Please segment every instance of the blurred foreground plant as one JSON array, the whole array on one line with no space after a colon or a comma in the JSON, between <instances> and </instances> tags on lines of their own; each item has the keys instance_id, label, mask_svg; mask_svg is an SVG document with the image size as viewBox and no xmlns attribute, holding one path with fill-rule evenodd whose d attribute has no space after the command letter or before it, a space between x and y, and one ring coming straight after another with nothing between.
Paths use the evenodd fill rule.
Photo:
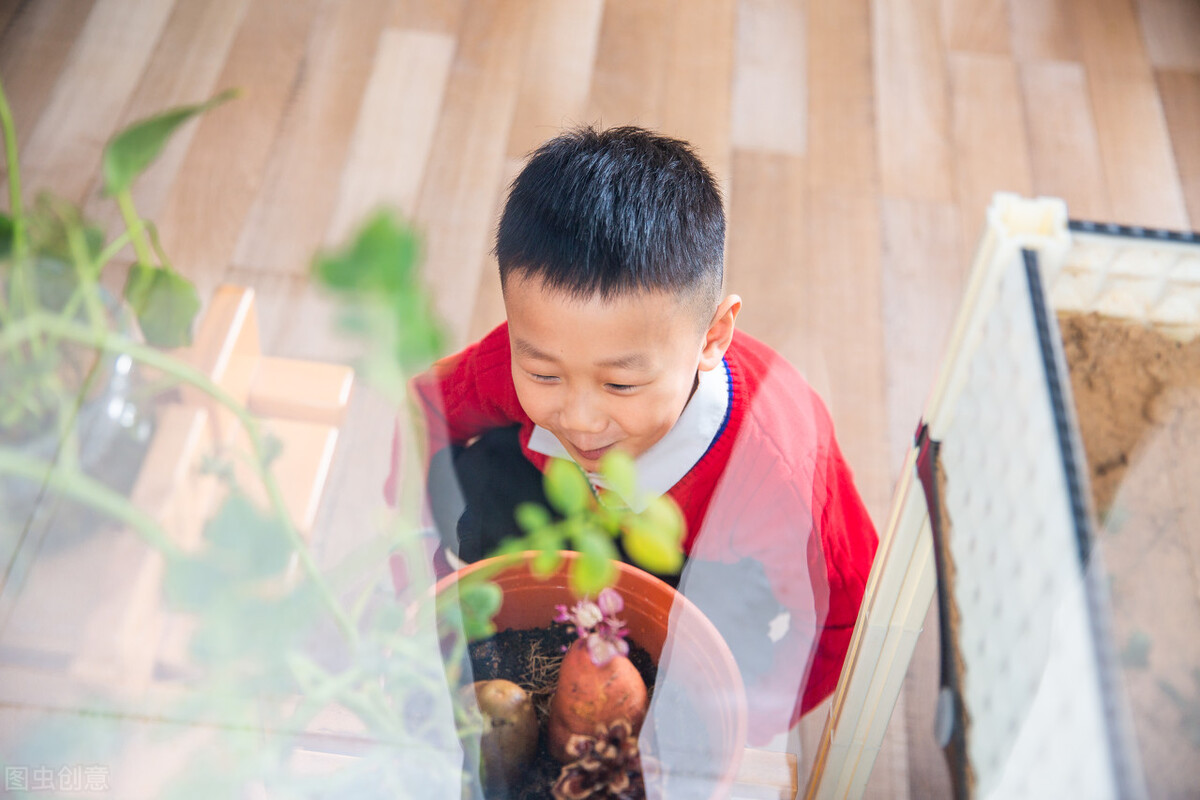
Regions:
<instances>
[{"instance_id":1,"label":"blurred foreground plant","mask_svg":"<svg viewBox=\"0 0 1200 800\"><path fill-rule=\"evenodd\" d=\"M155 708L154 716L207 732L209 739L160 796L208 798L241 795L251 782L269 787L273 797L354 796L423 797L463 781L461 739L478 733L477 722L451 703L445 664L457 665L468 640L489 634L502 598L487 573L462 584L454 603L437 603L430 590L381 601L378 571L391 553L414 565L426 558L419 523L423 484L413 472L401 485L397 513L383 519L366 544L323 572L289 516L270 465L285 454L242 404L167 348L187 344L200 302L191 283L171 266L152 223L139 217L130 188L183 123L231 98L231 92L136 123L115 136L104 150L104 191L118 206L124 228L111 240L66 201L42 197L30 208L22 200L14 125L0 85L0 126L4 135L10 210L0 220L0 495L20 484L73 500L136 532L163 557L163 602L190 620L187 666L171 678L185 690L170 708ZM205 467L224 488L196 547L182 547L164 526L89 466L78 422L118 364L150 374L139 408L178 398L180 387L192 387L230 414L245 433L247 452L215 452ZM420 277L421 246L415 231L384 212L371 217L343 249L315 256L312 278L336 300L339 329L363 344L358 376L397 408L404 404L407 378L440 354L445 340ZM571 578L581 593L594 594L613 580L618 536L629 554L655 572L678 570L683 524L677 508L660 499L638 515L595 495L577 466L560 461L549 468L545 483L553 511L528 505L519 512L527 537L504 548L511 562L518 550L542 549L534 568L546 575L558 566L558 550L569 546L584 554ZM24 738L18 752L0 753L7 764L98 760L96 747L116 748L113 735L94 735L103 718L52 721ZM322 714L351 714L358 757L325 776L295 770L292 758ZM603 465L609 485L633 494L632 462L617 455ZM118 255L129 246L135 255L118 298L104 291L106 271L119 277ZM422 463L412 434L399 437L407 464ZM147 714L108 698L96 703L132 718ZM49 438L54 447L44 454L29 443ZM30 521L17 519L15 536L23 535Z\"/></svg>"}]
</instances>

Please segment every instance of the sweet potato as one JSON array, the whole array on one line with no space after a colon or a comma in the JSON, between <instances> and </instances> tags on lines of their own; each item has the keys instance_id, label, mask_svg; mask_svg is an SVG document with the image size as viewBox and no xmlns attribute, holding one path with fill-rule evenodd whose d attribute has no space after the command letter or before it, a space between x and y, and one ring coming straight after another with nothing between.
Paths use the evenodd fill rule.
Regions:
<instances>
[{"instance_id":1,"label":"sweet potato","mask_svg":"<svg viewBox=\"0 0 1200 800\"><path fill-rule=\"evenodd\" d=\"M594 735L598 725L609 726L621 719L628 721L636 737L645 718L648 702L647 688L639 672L626 656L618 655L602 665L596 665L590 656L585 640L579 639L569 648L562 662L557 687L551 703L547 729L549 752L560 762L567 762L566 744L572 734Z\"/></svg>"}]
</instances>

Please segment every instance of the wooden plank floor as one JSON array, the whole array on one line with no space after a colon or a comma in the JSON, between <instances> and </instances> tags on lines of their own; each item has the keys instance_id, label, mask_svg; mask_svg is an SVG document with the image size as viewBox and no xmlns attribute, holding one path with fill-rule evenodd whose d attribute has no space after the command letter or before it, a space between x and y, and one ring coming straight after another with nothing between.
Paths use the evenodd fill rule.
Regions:
<instances>
[{"instance_id":1,"label":"wooden plank floor","mask_svg":"<svg viewBox=\"0 0 1200 800\"><path fill-rule=\"evenodd\" d=\"M1061 195L1077 217L1172 228L1200 227L1200 4L1184 0L445 0L0 0L0 75L14 107L29 189L51 188L111 223L94 178L103 142L119 125L162 106L196 101L232 85L246 94L191 126L137 189L138 203L159 221L167 251L205 291L230 279L259 289L264 349L274 355L335 359L347 354L324 333L328 310L306 280L311 249L342 240L357 219L378 204L391 204L417 221L427 234L427 278L457 346L499 322L503 312L489 246L503 191L526 151L567 123L644 124L693 141L723 183L730 211L729 288L745 296L744 328L773 342L823 393L873 516L882 524L894 479L940 357L988 200L995 190ZM936 633L926 628L868 790L869 798L938 798L949 793L932 732ZM334 467L332 495L370 505L387 456L387 435L351 437ZM389 431L388 408L360 397L360 418ZM822 721L813 714L802 738L810 743ZM344 542L326 542L327 553L344 552Z\"/></svg>"}]
</instances>

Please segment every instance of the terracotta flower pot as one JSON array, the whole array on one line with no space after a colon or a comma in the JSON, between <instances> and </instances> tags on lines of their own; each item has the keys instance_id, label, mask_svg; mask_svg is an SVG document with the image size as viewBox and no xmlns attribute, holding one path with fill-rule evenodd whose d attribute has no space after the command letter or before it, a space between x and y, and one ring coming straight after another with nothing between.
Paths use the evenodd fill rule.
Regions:
<instances>
[{"instance_id":1,"label":"terracotta flower pot","mask_svg":"<svg viewBox=\"0 0 1200 800\"><path fill-rule=\"evenodd\" d=\"M616 587L625 601L621 616L629 630L629 638L646 650L659 668L650 708L639 739L643 752L652 754L664 765L666 797L727 797L739 768L745 744L747 722L744 689L734 658L719 633L694 604L663 581L631 565L619 563ZM544 580L532 574L527 566L535 553L524 553L525 560L493 577L503 592L503 603L494 621L498 630L543 628L552 624L557 604L572 605L580 599L568 586L567 573L575 554L567 551L557 572ZM493 563L487 558L450 574L436 584L438 594L449 591L458 580ZM709 739L703 748L693 748L688 736L701 728ZM687 715L680 717L681 705L686 705Z\"/></svg>"}]
</instances>

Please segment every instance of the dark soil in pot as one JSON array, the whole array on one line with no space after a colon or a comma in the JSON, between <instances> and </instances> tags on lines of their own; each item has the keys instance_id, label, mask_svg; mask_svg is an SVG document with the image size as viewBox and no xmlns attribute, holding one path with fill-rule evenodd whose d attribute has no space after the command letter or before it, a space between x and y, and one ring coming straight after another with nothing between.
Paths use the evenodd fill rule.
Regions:
<instances>
[{"instance_id":1,"label":"dark soil in pot","mask_svg":"<svg viewBox=\"0 0 1200 800\"><path fill-rule=\"evenodd\" d=\"M470 679L478 681L502 678L521 685L532 697L542 731L536 756L518 790L486 793L487 800L551 800L552 788L563 767L548 752L545 739L546 718L557 678L557 671L564 650L575 638L562 624L546 628L501 631L489 639L471 644L469 651L473 672ZM630 638L630 659L647 685L658 718L668 715L683 718L671 725L671 730L687 730L695 740L684 744L692 752L711 752L713 746L701 720L685 698L660 698L656 705L653 697L657 668L647 651ZM718 760L719 754L712 753L712 761Z\"/></svg>"}]
</instances>

